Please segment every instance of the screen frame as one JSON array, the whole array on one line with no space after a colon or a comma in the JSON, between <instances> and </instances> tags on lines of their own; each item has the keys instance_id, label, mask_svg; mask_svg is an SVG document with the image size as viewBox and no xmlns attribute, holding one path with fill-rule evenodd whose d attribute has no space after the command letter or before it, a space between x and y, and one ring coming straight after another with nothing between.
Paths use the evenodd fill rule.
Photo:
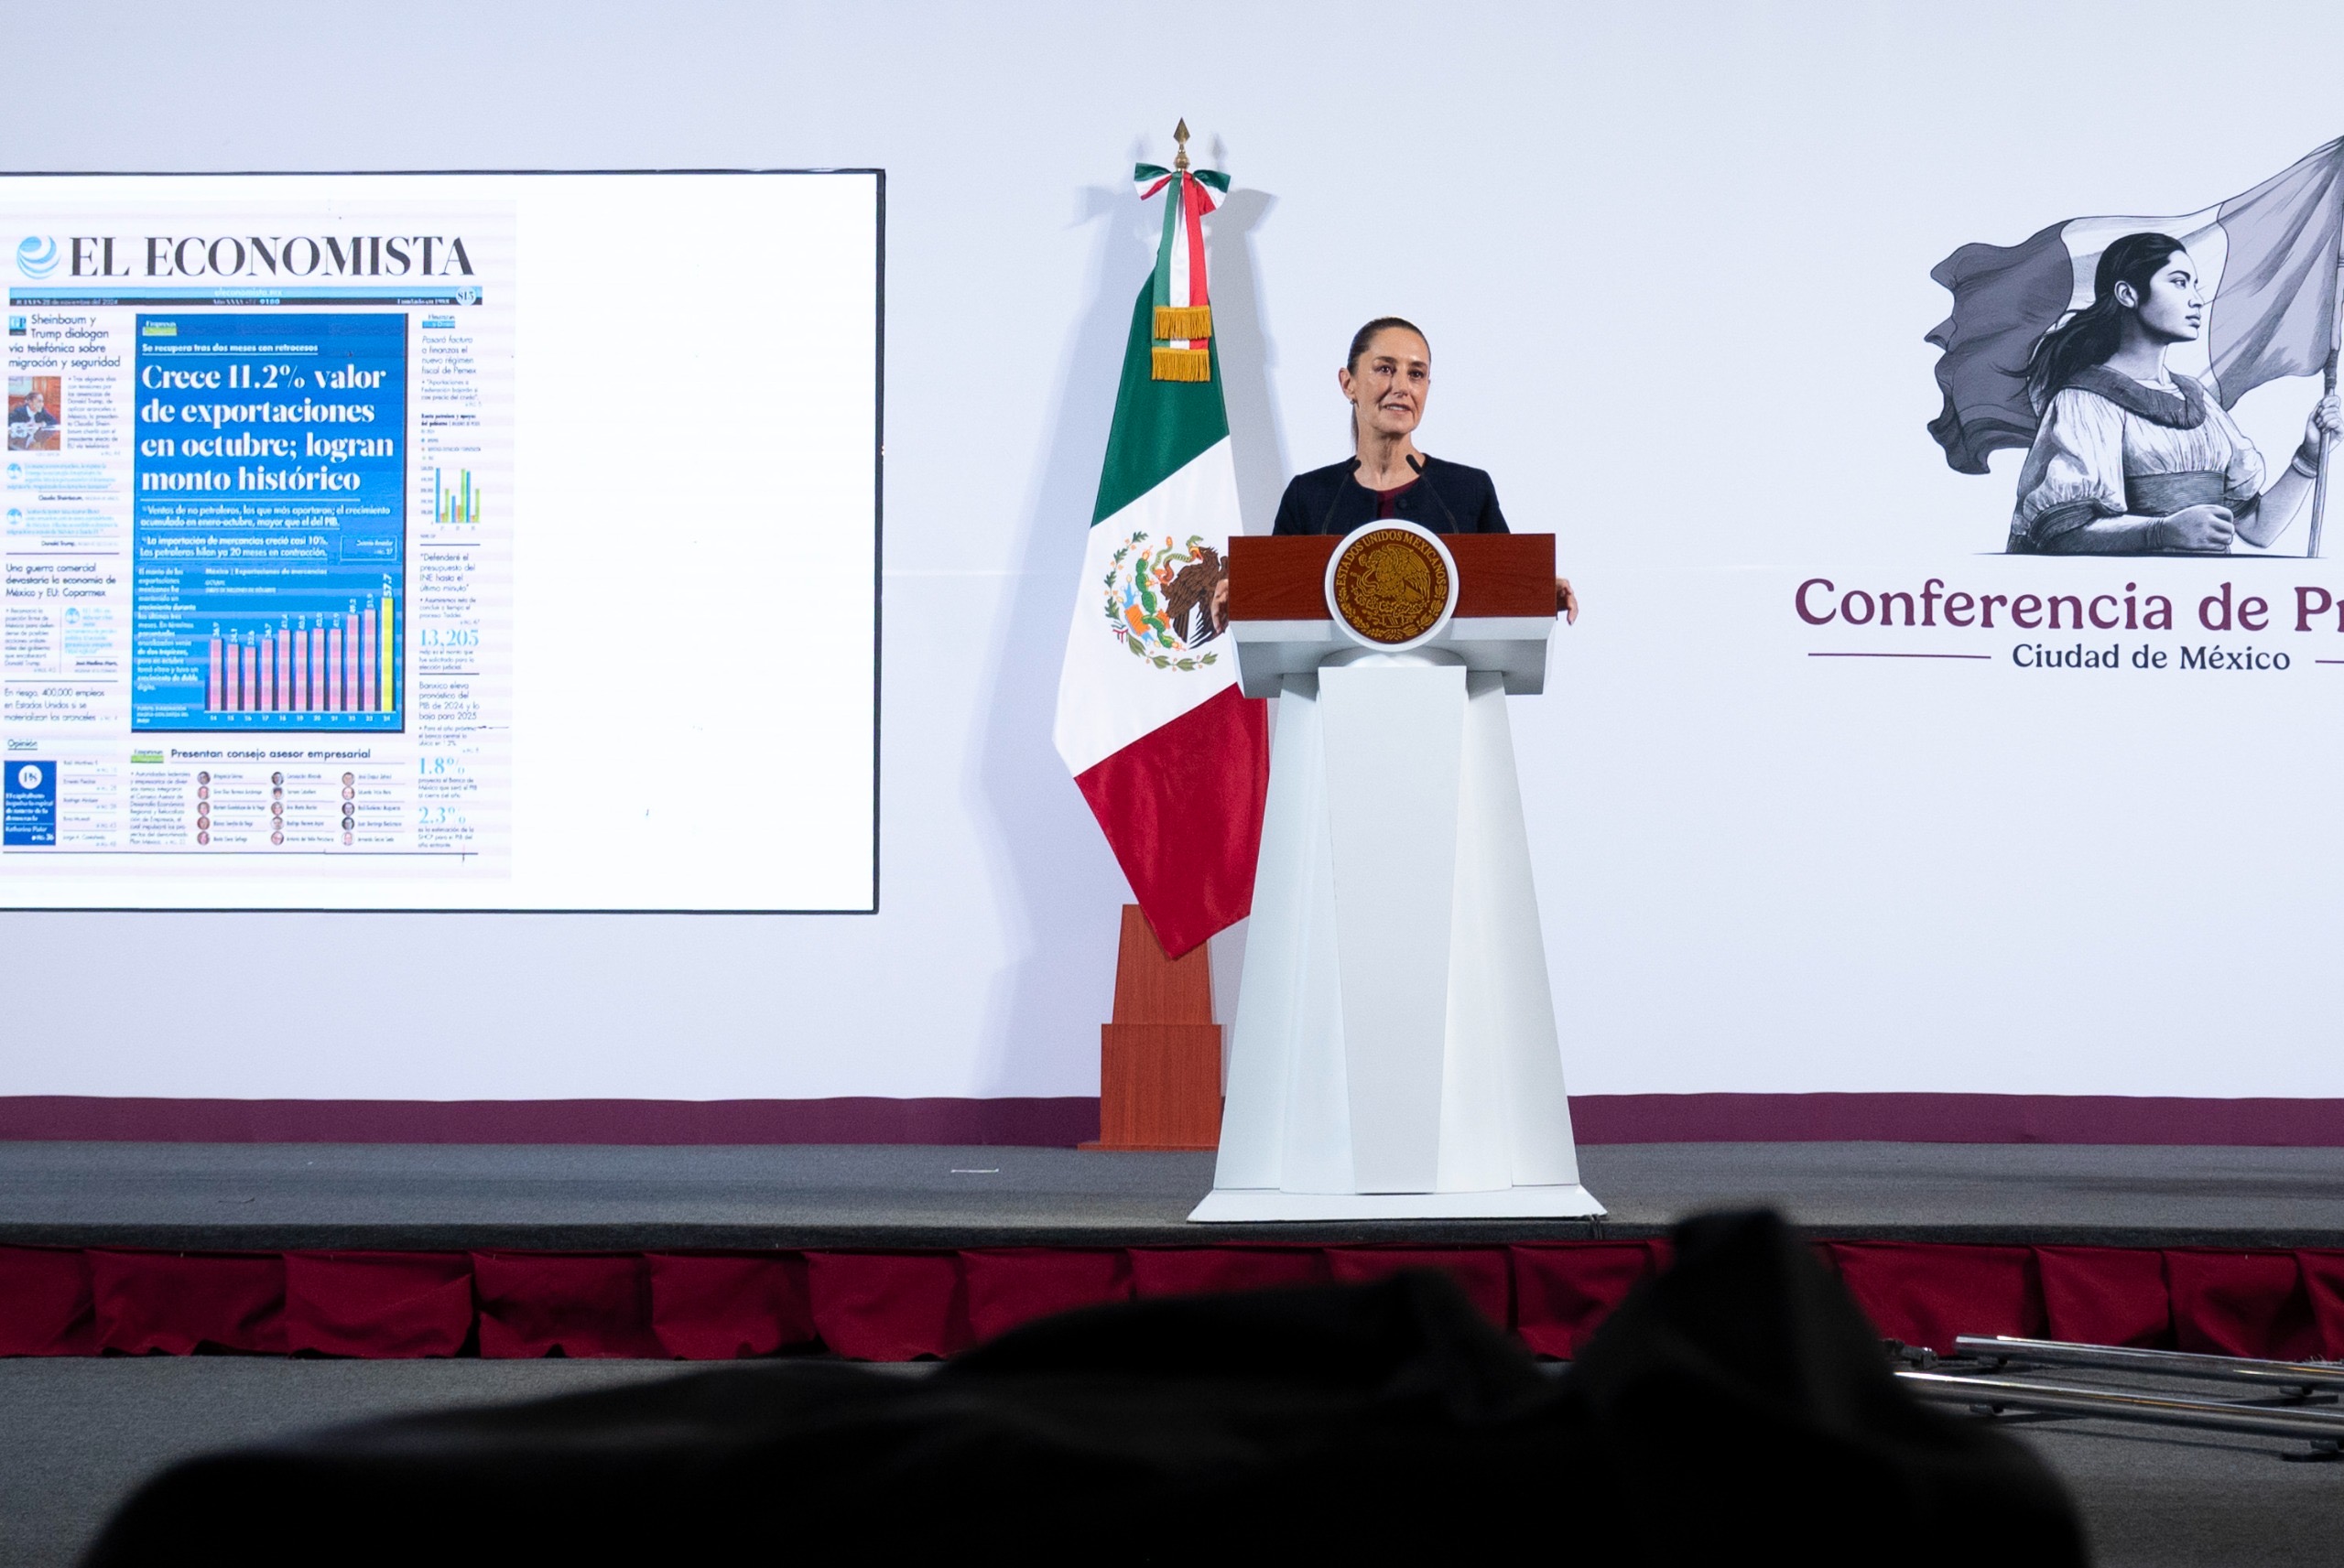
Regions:
<instances>
[{"instance_id":1,"label":"screen frame","mask_svg":"<svg viewBox=\"0 0 2344 1568\"><path fill-rule=\"evenodd\" d=\"M884 821L883 723L884 715L884 448L886 313L886 169L877 167L774 168L312 169L0 169L0 178L206 178L484 177L659 177L663 176L869 177L874 180L874 347L872 654L872 826L870 900L867 907L787 907L740 909L432 906L277 903L262 906L94 905L13 903L0 891L0 914L190 915L462 915L756 917L776 915L877 915L882 910Z\"/></svg>"}]
</instances>

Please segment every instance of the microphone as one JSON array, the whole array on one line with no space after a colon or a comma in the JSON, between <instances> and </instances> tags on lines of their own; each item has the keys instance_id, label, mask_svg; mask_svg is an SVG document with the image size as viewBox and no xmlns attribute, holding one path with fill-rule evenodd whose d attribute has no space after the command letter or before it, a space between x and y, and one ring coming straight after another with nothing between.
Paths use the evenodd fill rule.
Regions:
<instances>
[{"instance_id":1,"label":"microphone","mask_svg":"<svg viewBox=\"0 0 2344 1568\"><path fill-rule=\"evenodd\" d=\"M1333 488L1329 502L1323 514L1318 532L1322 535L1331 532L1335 514L1343 498L1350 481L1360 466L1360 460L1355 456L1348 464Z\"/></svg>"},{"instance_id":2,"label":"microphone","mask_svg":"<svg viewBox=\"0 0 2344 1568\"><path fill-rule=\"evenodd\" d=\"M1449 524L1449 531L1453 533L1464 532L1453 512L1434 485L1425 479L1426 462L1414 453L1409 453L1405 460L1421 481L1426 492L1430 494Z\"/></svg>"}]
</instances>

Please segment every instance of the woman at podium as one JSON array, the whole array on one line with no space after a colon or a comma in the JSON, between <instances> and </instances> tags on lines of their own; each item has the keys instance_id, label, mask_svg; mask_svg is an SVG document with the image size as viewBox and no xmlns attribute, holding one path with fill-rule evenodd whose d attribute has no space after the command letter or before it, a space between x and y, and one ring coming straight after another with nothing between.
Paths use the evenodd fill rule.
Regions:
<instances>
[{"instance_id":1,"label":"woman at podium","mask_svg":"<svg viewBox=\"0 0 2344 1568\"><path fill-rule=\"evenodd\" d=\"M1284 493L1273 529L1275 535L1346 534L1370 521L1397 518L1440 534L1509 532L1490 476L1485 470L1421 454L1412 436L1422 419L1430 382L1429 344L1421 330L1402 318L1384 317L1369 321L1354 335L1346 364L1338 372L1339 388L1352 406L1353 459L1294 476ZM1575 623L1579 605L1567 579L1557 579L1557 609Z\"/></svg>"}]
</instances>

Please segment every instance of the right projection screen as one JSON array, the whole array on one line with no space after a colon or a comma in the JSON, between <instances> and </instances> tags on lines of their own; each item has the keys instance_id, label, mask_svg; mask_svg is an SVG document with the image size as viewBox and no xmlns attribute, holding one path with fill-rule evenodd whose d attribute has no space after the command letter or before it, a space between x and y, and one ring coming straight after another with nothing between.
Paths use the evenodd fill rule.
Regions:
<instances>
[{"instance_id":1,"label":"right projection screen","mask_svg":"<svg viewBox=\"0 0 2344 1568\"><path fill-rule=\"evenodd\" d=\"M856 173L0 177L0 238L9 256L2 908L865 912L875 906L881 176Z\"/></svg>"}]
</instances>

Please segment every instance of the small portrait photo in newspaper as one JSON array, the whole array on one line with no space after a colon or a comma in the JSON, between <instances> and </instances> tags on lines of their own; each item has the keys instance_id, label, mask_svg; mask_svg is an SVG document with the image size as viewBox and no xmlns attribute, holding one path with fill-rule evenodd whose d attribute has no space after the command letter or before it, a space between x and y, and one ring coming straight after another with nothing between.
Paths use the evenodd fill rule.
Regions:
<instances>
[{"instance_id":1,"label":"small portrait photo in newspaper","mask_svg":"<svg viewBox=\"0 0 2344 1568\"><path fill-rule=\"evenodd\" d=\"M57 376L10 377L8 383L6 449L24 451L53 451L60 449L63 425L61 378Z\"/></svg>"}]
</instances>

